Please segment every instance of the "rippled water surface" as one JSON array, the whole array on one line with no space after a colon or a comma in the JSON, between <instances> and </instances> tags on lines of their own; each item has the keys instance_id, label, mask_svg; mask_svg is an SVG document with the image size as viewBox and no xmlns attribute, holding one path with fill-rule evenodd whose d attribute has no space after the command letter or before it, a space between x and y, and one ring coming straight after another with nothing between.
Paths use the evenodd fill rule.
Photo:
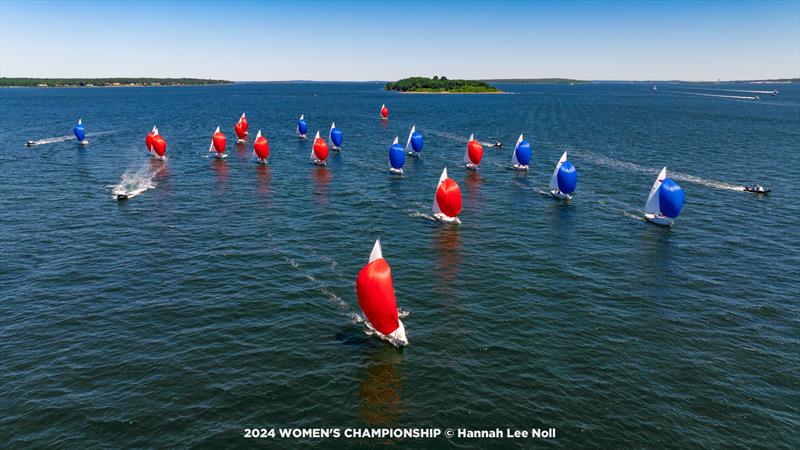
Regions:
<instances>
[{"instance_id":1,"label":"rippled water surface","mask_svg":"<svg viewBox=\"0 0 800 450\"><path fill-rule=\"evenodd\" d=\"M557 440L537 443L560 447L800 447L800 247L798 182L800 178L800 85L777 85L779 96L741 91L770 90L775 86L665 84L656 92L645 84L507 85L512 95L406 95L384 92L379 84L297 84L157 88L0 89L0 140L4 156L0 178L0 446L223 447L242 445L244 427L365 427L558 428ZM391 271L411 346L399 351L364 333L355 296L355 277L379 236ZM664 165L686 192L685 208L671 230L641 222L642 204L658 171ZM322 169L307 162L311 143L296 140L293 124L304 113L312 133L335 122L345 135L343 149ZM429 219L433 190L444 165L464 191L461 227L442 227ZM425 135L424 157L408 160L402 178L387 174L387 148L396 135L403 141L413 123ZM543 196L553 166L565 149L579 172L577 193L568 205ZM254 164L251 147L233 145L233 124L245 110L253 136L259 128L270 139L270 165ZM467 174L460 163L468 135L473 132L481 141L504 141L503 150L487 148L480 171ZM524 131L535 148L530 173L508 171L512 144ZM143 137L155 123L169 144L165 164L149 161ZM218 124L229 135L228 159L207 159L209 137ZM90 144L84 149L65 139L78 116L84 119ZM531 442L451 440L461 448L531 446ZM114 202L111 191L123 181L141 193L125 203ZM774 190L765 198L738 191L738 186L757 180ZM408 449L440 441L349 441L358 445L394 444ZM332 441L283 441L284 445L331 446ZM381 102L392 110L388 124L377 119ZM48 143L27 149L27 139L48 139Z\"/></svg>"}]
</instances>

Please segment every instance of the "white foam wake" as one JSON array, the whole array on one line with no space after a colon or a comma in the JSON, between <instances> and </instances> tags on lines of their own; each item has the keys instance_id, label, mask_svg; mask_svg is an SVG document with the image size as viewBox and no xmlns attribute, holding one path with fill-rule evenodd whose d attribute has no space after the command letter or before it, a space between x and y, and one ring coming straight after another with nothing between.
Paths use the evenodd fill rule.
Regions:
<instances>
[{"instance_id":1,"label":"white foam wake","mask_svg":"<svg viewBox=\"0 0 800 450\"><path fill-rule=\"evenodd\" d=\"M161 165L155 170L151 170L149 163L135 172L127 171L123 174L119 183L115 185L110 185L112 196L116 199L118 195L125 195L130 199L148 190L156 187L154 180L155 176L166 166Z\"/></svg>"},{"instance_id":2,"label":"white foam wake","mask_svg":"<svg viewBox=\"0 0 800 450\"><path fill-rule=\"evenodd\" d=\"M744 96L732 95L710 94L705 93L687 92L682 92L682 94L690 95L703 96L721 98L741 99L750 100L754 100L758 98L755 96Z\"/></svg>"}]
</instances>

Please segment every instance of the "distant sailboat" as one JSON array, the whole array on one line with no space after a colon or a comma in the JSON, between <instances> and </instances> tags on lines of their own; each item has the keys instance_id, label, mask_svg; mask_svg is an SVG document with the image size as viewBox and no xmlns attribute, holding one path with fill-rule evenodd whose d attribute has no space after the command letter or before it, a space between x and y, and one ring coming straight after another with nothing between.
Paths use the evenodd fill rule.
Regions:
<instances>
[{"instance_id":1,"label":"distant sailboat","mask_svg":"<svg viewBox=\"0 0 800 450\"><path fill-rule=\"evenodd\" d=\"M570 194L575 190L577 183L577 173L575 168L570 161L567 160L567 152L565 151L559 160L555 168L549 184L550 193L554 198L558 199L571 200Z\"/></svg>"},{"instance_id":2,"label":"distant sailboat","mask_svg":"<svg viewBox=\"0 0 800 450\"><path fill-rule=\"evenodd\" d=\"M359 305L366 318L365 324L375 335L397 347L409 345L404 326L399 317L390 267L383 257L380 241L376 240L368 262L359 272L357 278L356 288Z\"/></svg>"},{"instance_id":3,"label":"distant sailboat","mask_svg":"<svg viewBox=\"0 0 800 450\"><path fill-rule=\"evenodd\" d=\"M85 139L85 128L82 123L82 119L79 119L77 124L73 127L73 132L80 145L84 145L88 144L88 140Z\"/></svg>"},{"instance_id":4,"label":"distant sailboat","mask_svg":"<svg viewBox=\"0 0 800 450\"><path fill-rule=\"evenodd\" d=\"M381 119L385 121L388 120L389 110L385 105L386 104L382 104L380 111L380 113Z\"/></svg>"},{"instance_id":5,"label":"distant sailboat","mask_svg":"<svg viewBox=\"0 0 800 450\"><path fill-rule=\"evenodd\" d=\"M209 152L213 153L214 157L219 158L223 158L227 156L225 153L226 139L225 135L220 131L219 125L212 136L211 142L209 148Z\"/></svg>"},{"instance_id":6,"label":"distant sailboat","mask_svg":"<svg viewBox=\"0 0 800 450\"><path fill-rule=\"evenodd\" d=\"M328 144L320 136L319 130L317 132L313 142L310 158L314 164L324 166L329 153L329 149Z\"/></svg>"},{"instance_id":7,"label":"distant sailboat","mask_svg":"<svg viewBox=\"0 0 800 450\"><path fill-rule=\"evenodd\" d=\"M296 127L296 131L298 135L299 138L304 140L307 139L306 135L308 128L308 126L304 118L304 115L301 115L297 123Z\"/></svg>"},{"instance_id":8,"label":"distant sailboat","mask_svg":"<svg viewBox=\"0 0 800 450\"><path fill-rule=\"evenodd\" d=\"M530 161L532 153L531 147L528 141L524 139L524 135L521 133L516 143L514 151L512 155L512 168L516 170L528 171L528 165Z\"/></svg>"},{"instance_id":9,"label":"distant sailboat","mask_svg":"<svg viewBox=\"0 0 800 450\"><path fill-rule=\"evenodd\" d=\"M477 171L478 168L483 155L483 149L482 145L478 141L474 139L474 134L471 134L468 143L467 147L464 154L464 161L468 170L472 170Z\"/></svg>"},{"instance_id":10,"label":"distant sailboat","mask_svg":"<svg viewBox=\"0 0 800 450\"><path fill-rule=\"evenodd\" d=\"M652 89L653 91L657 91L658 90L656 85L653 85Z\"/></svg>"},{"instance_id":11,"label":"distant sailboat","mask_svg":"<svg viewBox=\"0 0 800 450\"><path fill-rule=\"evenodd\" d=\"M422 134L416 131L415 124L410 131L405 148L405 150L410 156L417 157L421 157L421 152L423 148L424 142ZM409 151L409 146L411 147L411 151Z\"/></svg>"},{"instance_id":12,"label":"distant sailboat","mask_svg":"<svg viewBox=\"0 0 800 450\"><path fill-rule=\"evenodd\" d=\"M665 166L658 176L652 187L644 208L645 212L645 219L656 224L666 226L671 226L675 218L679 215L683 205L685 195L683 191L677 183L667 177L667 170Z\"/></svg>"},{"instance_id":13,"label":"distant sailboat","mask_svg":"<svg viewBox=\"0 0 800 450\"><path fill-rule=\"evenodd\" d=\"M462 197L460 189L457 183L453 180L448 178L447 169L444 168L437 185L432 208L434 218L442 222L460 224L461 222L457 216L461 212L462 204Z\"/></svg>"},{"instance_id":14,"label":"distant sailboat","mask_svg":"<svg viewBox=\"0 0 800 450\"><path fill-rule=\"evenodd\" d=\"M240 119L235 125L235 132L237 136L237 144L241 144L245 142L245 138L247 135L248 124L244 112Z\"/></svg>"},{"instance_id":15,"label":"distant sailboat","mask_svg":"<svg viewBox=\"0 0 800 450\"><path fill-rule=\"evenodd\" d=\"M405 160L405 152L403 146L399 142L398 137L396 137L393 142L389 149L388 157L390 166L389 171L394 174L403 174L403 167Z\"/></svg>"},{"instance_id":16,"label":"distant sailboat","mask_svg":"<svg viewBox=\"0 0 800 450\"><path fill-rule=\"evenodd\" d=\"M253 146L254 154L257 159L258 163L266 164L269 156L269 144L267 138L261 134L261 130L258 130Z\"/></svg>"},{"instance_id":17,"label":"distant sailboat","mask_svg":"<svg viewBox=\"0 0 800 450\"><path fill-rule=\"evenodd\" d=\"M343 135L341 131L335 125L335 123L332 123L329 133L329 139L332 145L332 149L335 151L340 151L343 140Z\"/></svg>"}]
</instances>

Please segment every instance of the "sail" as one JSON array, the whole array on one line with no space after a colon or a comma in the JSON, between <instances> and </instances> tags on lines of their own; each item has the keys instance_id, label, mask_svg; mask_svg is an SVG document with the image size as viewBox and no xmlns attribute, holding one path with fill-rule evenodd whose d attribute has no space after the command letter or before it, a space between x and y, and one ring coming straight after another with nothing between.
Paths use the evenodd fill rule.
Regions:
<instances>
[{"instance_id":1,"label":"sail","mask_svg":"<svg viewBox=\"0 0 800 450\"><path fill-rule=\"evenodd\" d=\"M409 132L407 142L404 149L406 150L404 151L408 151L409 147L411 143L412 137L416 130L414 125Z\"/></svg>"},{"instance_id":2,"label":"sail","mask_svg":"<svg viewBox=\"0 0 800 450\"><path fill-rule=\"evenodd\" d=\"M659 195L657 195L662 183L667 177L667 169L668 168L664 167L657 177L657 178L653 185L649 194L644 208L645 212L653 214L657 214L661 212Z\"/></svg>"},{"instance_id":3,"label":"sail","mask_svg":"<svg viewBox=\"0 0 800 450\"><path fill-rule=\"evenodd\" d=\"M389 111L389 110L384 103L381 107L380 114L383 119L388 119Z\"/></svg>"},{"instance_id":4,"label":"sail","mask_svg":"<svg viewBox=\"0 0 800 450\"><path fill-rule=\"evenodd\" d=\"M331 128L329 134L329 138L332 144L337 148L341 146L343 141L343 135L341 131L337 127L336 129L335 123L332 123Z\"/></svg>"},{"instance_id":5,"label":"sail","mask_svg":"<svg viewBox=\"0 0 800 450\"><path fill-rule=\"evenodd\" d=\"M563 193L568 194L573 193L577 185L577 171L570 161L566 160L560 167L557 175L558 189Z\"/></svg>"},{"instance_id":6,"label":"sail","mask_svg":"<svg viewBox=\"0 0 800 450\"><path fill-rule=\"evenodd\" d=\"M520 144L524 139L523 134L520 134L519 138L517 140L515 145L514 150L512 153L512 165L518 165L520 164L517 158L517 150Z\"/></svg>"},{"instance_id":7,"label":"sail","mask_svg":"<svg viewBox=\"0 0 800 450\"><path fill-rule=\"evenodd\" d=\"M447 177L446 170L443 173L444 180L441 179L435 195L435 204L442 213L449 217L455 217L461 212L462 204L461 192L459 187L455 181Z\"/></svg>"},{"instance_id":8,"label":"sail","mask_svg":"<svg viewBox=\"0 0 800 450\"><path fill-rule=\"evenodd\" d=\"M389 162L391 167L395 169L400 169L403 167L405 159L405 152L403 147L400 143L397 136L390 147L389 152Z\"/></svg>"},{"instance_id":9,"label":"sail","mask_svg":"<svg viewBox=\"0 0 800 450\"><path fill-rule=\"evenodd\" d=\"M298 134L303 135L307 134L308 128L307 124L304 119L304 115L301 115L297 123L296 129Z\"/></svg>"},{"instance_id":10,"label":"sail","mask_svg":"<svg viewBox=\"0 0 800 450\"><path fill-rule=\"evenodd\" d=\"M237 136L239 139L243 139L246 135L246 131L243 126L242 122L240 121L235 124L235 132Z\"/></svg>"},{"instance_id":11,"label":"sail","mask_svg":"<svg viewBox=\"0 0 800 450\"><path fill-rule=\"evenodd\" d=\"M465 162L470 163L476 166L480 164L483 154L483 148L479 141L473 139L473 137L471 134L470 138L465 155Z\"/></svg>"},{"instance_id":12,"label":"sail","mask_svg":"<svg viewBox=\"0 0 800 450\"><path fill-rule=\"evenodd\" d=\"M253 147L254 149L254 153L258 159L262 160L266 160L269 156L269 145L268 141L266 137L262 136L261 131L262 130L258 130L254 143Z\"/></svg>"},{"instance_id":13,"label":"sail","mask_svg":"<svg viewBox=\"0 0 800 450\"><path fill-rule=\"evenodd\" d=\"M468 144L466 148L465 149L463 156L463 162L465 163L469 163L471 162L469 156L469 147L470 143L474 140L474 134L471 134L468 140Z\"/></svg>"},{"instance_id":14,"label":"sail","mask_svg":"<svg viewBox=\"0 0 800 450\"><path fill-rule=\"evenodd\" d=\"M520 139L518 139L515 149L513 158L512 163L524 166L528 165L530 161L532 153L531 147L528 141L524 139L522 135L520 135Z\"/></svg>"},{"instance_id":15,"label":"sail","mask_svg":"<svg viewBox=\"0 0 800 450\"><path fill-rule=\"evenodd\" d=\"M239 121L239 122L244 133L247 134L247 133L249 126L245 113L243 113Z\"/></svg>"},{"instance_id":16,"label":"sail","mask_svg":"<svg viewBox=\"0 0 800 450\"><path fill-rule=\"evenodd\" d=\"M679 215L683 205L685 196L684 192L679 185L669 178L665 178L660 187L658 195L660 211L667 217L674 218Z\"/></svg>"},{"instance_id":17,"label":"sail","mask_svg":"<svg viewBox=\"0 0 800 450\"><path fill-rule=\"evenodd\" d=\"M559 189L558 184L558 172L562 165L567 159L567 150L562 155L555 167L548 186L550 190Z\"/></svg>"},{"instance_id":18,"label":"sail","mask_svg":"<svg viewBox=\"0 0 800 450\"><path fill-rule=\"evenodd\" d=\"M438 199L438 191L444 180L448 179L447 171L446 166L443 171L437 184L432 207L433 214L437 214L442 212L439 206Z\"/></svg>"},{"instance_id":19,"label":"sail","mask_svg":"<svg viewBox=\"0 0 800 450\"><path fill-rule=\"evenodd\" d=\"M379 239L375 244L371 253L369 262L361 269L357 277L356 289L359 305L370 324L377 331L385 336L390 335L401 327L398 314L390 267L383 257Z\"/></svg>"},{"instance_id":20,"label":"sail","mask_svg":"<svg viewBox=\"0 0 800 450\"><path fill-rule=\"evenodd\" d=\"M318 131L317 131L312 148L312 157L314 157L320 161L324 161L328 158L329 149L328 145L325 140L321 138Z\"/></svg>"},{"instance_id":21,"label":"sail","mask_svg":"<svg viewBox=\"0 0 800 450\"><path fill-rule=\"evenodd\" d=\"M212 137L212 144L213 150L220 154L224 153L226 144L226 138L224 134L220 131L220 127L218 126L215 132ZM210 147L210 152L212 149Z\"/></svg>"},{"instance_id":22,"label":"sail","mask_svg":"<svg viewBox=\"0 0 800 450\"><path fill-rule=\"evenodd\" d=\"M152 145L153 137L158 134L158 130L157 130L156 126L154 126L151 132L147 134L145 141L147 149L150 150L152 149Z\"/></svg>"},{"instance_id":23,"label":"sail","mask_svg":"<svg viewBox=\"0 0 800 450\"><path fill-rule=\"evenodd\" d=\"M420 132L414 131L411 136L411 145L414 152L418 153L422 151L424 144L423 136Z\"/></svg>"},{"instance_id":24,"label":"sail","mask_svg":"<svg viewBox=\"0 0 800 450\"><path fill-rule=\"evenodd\" d=\"M82 119L79 119L78 123L74 126L73 131L73 132L75 136L78 141L84 141L85 137L85 128L83 124L82 123Z\"/></svg>"},{"instance_id":25,"label":"sail","mask_svg":"<svg viewBox=\"0 0 800 450\"><path fill-rule=\"evenodd\" d=\"M151 151L159 157L164 157L167 146L167 143L161 134L156 134L153 138L152 143L152 147Z\"/></svg>"}]
</instances>

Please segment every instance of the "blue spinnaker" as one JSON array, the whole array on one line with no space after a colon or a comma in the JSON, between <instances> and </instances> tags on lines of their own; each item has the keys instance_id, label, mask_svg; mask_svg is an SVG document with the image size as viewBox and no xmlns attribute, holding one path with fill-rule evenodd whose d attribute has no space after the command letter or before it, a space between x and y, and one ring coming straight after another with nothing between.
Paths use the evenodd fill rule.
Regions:
<instances>
[{"instance_id":1,"label":"blue spinnaker","mask_svg":"<svg viewBox=\"0 0 800 450\"><path fill-rule=\"evenodd\" d=\"M567 194L574 192L577 184L577 173L575 168L570 161L563 161L565 162L561 165L557 174L558 187L560 192Z\"/></svg>"},{"instance_id":2,"label":"blue spinnaker","mask_svg":"<svg viewBox=\"0 0 800 450\"><path fill-rule=\"evenodd\" d=\"M300 119L297 124L297 132L300 134L306 134L308 130L308 127L306 122L304 119Z\"/></svg>"},{"instance_id":3,"label":"blue spinnaker","mask_svg":"<svg viewBox=\"0 0 800 450\"><path fill-rule=\"evenodd\" d=\"M403 167L405 159L405 154L403 146L399 143L395 143L390 147L389 152L389 159L391 166L395 169L399 169Z\"/></svg>"},{"instance_id":4,"label":"blue spinnaker","mask_svg":"<svg viewBox=\"0 0 800 450\"><path fill-rule=\"evenodd\" d=\"M415 131L412 135L411 138L411 145L414 152L421 152L423 148L424 142L423 137L421 133Z\"/></svg>"},{"instance_id":5,"label":"blue spinnaker","mask_svg":"<svg viewBox=\"0 0 800 450\"><path fill-rule=\"evenodd\" d=\"M334 146L339 147L340 147L343 141L343 135L341 131L337 128L335 126L330 132L330 138Z\"/></svg>"},{"instance_id":6,"label":"blue spinnaker","mask_svg":"<svg viewBox=\"0 0 800 450\"><path fill-rule=\"evenodd\" d=\"M519 164L527 166L529 164L532 154L531 146L527 140L522 140L516 148L516 158Z\"/></svg>"},{"instance_id":7,"label":"blue spinnaker","mask_svg":"<svg viewBox=\"0 0 800 450\"><path fill-rule=\"evenodd\" d=\"M75 136L78 141L84 141L85 137L85 129L81 122L79 120L79 123L74 127L73 132Z\"/></svg>"},{"instance_id":8,"label":"blue spinnaker","mask_svg":"<svg viewBox=\"0 0 800 450\"><path fill-rule=\"evenodd\" d=\"M668 217L674 218L679 215L683 205L685 196L684 192L679 185L669 178L666 178L662 183L659 189L659 201L661 213Z\"/></svg>"}]
</instances>

